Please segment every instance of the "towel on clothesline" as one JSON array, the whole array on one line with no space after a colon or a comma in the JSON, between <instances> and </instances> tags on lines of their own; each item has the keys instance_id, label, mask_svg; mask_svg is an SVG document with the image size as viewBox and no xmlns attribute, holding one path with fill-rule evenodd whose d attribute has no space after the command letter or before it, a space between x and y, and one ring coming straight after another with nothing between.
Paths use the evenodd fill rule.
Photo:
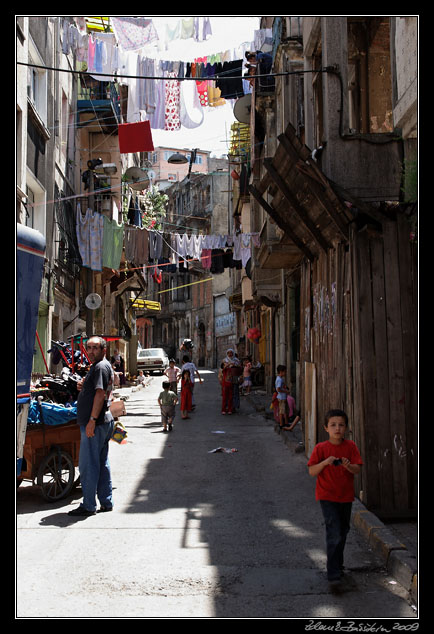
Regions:
<instances>
[{"instance_id":1,"label":"towel on clothesline","mask_svg":"<svg viewBox=\"0 0 434 634\"><path fill-rule=\"evenodd\" d=\"M142 121L134 123L118 124L118 133L120 153L129 153L150 151L154 151L150 122L148 121Z\"/></svg>"},{"instance_id":2,"label":"towel on clothesline","mask_svg":"<svg viewBox=\"0 0 434 634\"><path fill-rule=\"evenodd\" d=\"M112 25L117 39L122 49L126 51L132 51L137 50L159 39L158 34L152 20L141 17L124 16L111 18Z\"/></svg>"}]
</instances>

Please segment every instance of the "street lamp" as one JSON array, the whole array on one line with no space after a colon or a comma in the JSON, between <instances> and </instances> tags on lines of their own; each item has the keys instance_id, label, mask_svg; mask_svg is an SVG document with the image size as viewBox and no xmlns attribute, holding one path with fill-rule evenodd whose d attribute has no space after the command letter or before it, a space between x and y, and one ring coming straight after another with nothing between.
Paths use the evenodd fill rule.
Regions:
<instances>
[{"instance_id":1,"label":"street lamp","mask_svg":"<svg viewBox=\"0 0 434 634\"><path fill-rule=\"evenodd\" d=\"M172 155L168 158L168 163L175 164L184 164L189 162L189 168L187 178L188 179L190 178L191 168L196 159L197 149L195 149L191 152L190 159L189 159L184 155L180 153L176 153Z\"/></svg>"},{"instance_id":2,"label":"street lamp","mask_svg":"<svg viewBox=\"0 0 434 634\"><path fill-rule=\"evenodd\" d=\"M184 164L188 162L188 158L184 155L180 153L175 153L168 158L168 163L175 164Z\"/></svg>"}]
</instances>

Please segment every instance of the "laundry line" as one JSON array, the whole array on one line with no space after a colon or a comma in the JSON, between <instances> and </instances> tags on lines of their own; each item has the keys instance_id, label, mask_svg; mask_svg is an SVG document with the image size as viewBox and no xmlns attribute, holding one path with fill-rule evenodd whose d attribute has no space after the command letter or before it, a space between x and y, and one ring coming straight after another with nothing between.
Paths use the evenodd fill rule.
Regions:
<instances>
[{"instance_id":1,"label":"laundry line","mask_svg":"<svg viewBox=\"0 0 434 634\"><path fill-rule=\"evenodd\" d=\"M246 77L244 75L230 76L225 75L224 72L214 75L203 77L173 77L155 76L116 74L110 75L114 80L126 78L131 79L164 80L162 81L185 81L192 80L197 82L207 80L211 81L222 78L226 80L254 79L254 78L288 76L308 73L331 72L327 67L323 69L295 71L288 71L276 73L257 74ZM107 73L102 73L90 72L87 70L76 70L53 67L22 62L17 61L17 64L41 69L62 72L82 74L88 74L107 77Z\"/></svg>"},{"instance_id":2,"label":"laundry line","mask_svg":"<svg viewBox=\"0 0 434 634\"><path fill-rule=\"evenodd\" d=\"M129 217L130 222L122 224L88 208L83 216L79 204L76 210L76 236L83 267L87 267L95 271L101 271L104 267L116 271L121 269L122 253L125 249L125 260L136 265L145 272L151 266L154 270L153 276L157 283L161 282L161 265L165 264L174 268L169 272L175 272L189 259L200 262L204 270L211 270L211 273L222 273L225 268L241 268L246 266L252 251L252 245L260 246L259 232L224 234L197 234L175 233L153 228L142 227L139 223ZM168 246L170 252L165 256L163 242Z\"/></svg>"},{"instance_id":3,"label":"laundry line","mask_svg":"<svg viewBox=\"0 0 434 634\"><path fill-rule=\"evenodd\" d=\"M192 282L182 285L165 289L159 291L155 291L143 297L138 296L138 297L134 299L146 299L146 298L154 296L156 294L160 294L165 293L183 288L194 285L201 284L205 282L211 281L215 278L211 277L210 277L205 279ZM135 300L134 300L131 305L133 306Z\"/></svg>"}]
</instances>

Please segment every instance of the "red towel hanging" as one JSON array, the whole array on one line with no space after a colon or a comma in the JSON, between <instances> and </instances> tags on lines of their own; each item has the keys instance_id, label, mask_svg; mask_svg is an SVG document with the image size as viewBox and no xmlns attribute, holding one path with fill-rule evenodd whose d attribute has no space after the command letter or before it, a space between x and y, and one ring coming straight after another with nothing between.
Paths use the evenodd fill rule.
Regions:
<instances>
[{"instance_id":1,"label":"red towel hanging","mask_svg":"<svg viewBox=\"0 0 434 634\"><path fill-rule=\"evenodd\" d=\"M148 151L153 151L154 149L151 130L149 121L141 121L143 122L119 124L118 129L118 133L120 153L128 153Z\"/></svg>"}]
</instances>

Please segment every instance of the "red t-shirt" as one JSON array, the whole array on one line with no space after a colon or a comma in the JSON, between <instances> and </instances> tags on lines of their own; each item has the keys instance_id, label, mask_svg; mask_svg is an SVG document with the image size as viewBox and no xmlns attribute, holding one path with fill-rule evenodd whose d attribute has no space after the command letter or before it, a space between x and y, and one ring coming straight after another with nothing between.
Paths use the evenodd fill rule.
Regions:
<instances>
[{"instance_id":1,"label":"red t-shirt","mask_svg":"<svg viewBox=\"0 0 434 634\"><path fill-rule=\"evenodd\" d=\"M316 499L337 502L352 502L354 499L354 474L351 473L341 465L336 466L332 464L324 467L322 471L318 474L316 484ZM351 464L363 464L359 451L355 443L345 438L342 443L338 445L334 445L327 440L316 445L308 462L308 466L312 466L321 462L330 456L341 458L345 457L349 459Z\"/></svg>"}]
</instances>

